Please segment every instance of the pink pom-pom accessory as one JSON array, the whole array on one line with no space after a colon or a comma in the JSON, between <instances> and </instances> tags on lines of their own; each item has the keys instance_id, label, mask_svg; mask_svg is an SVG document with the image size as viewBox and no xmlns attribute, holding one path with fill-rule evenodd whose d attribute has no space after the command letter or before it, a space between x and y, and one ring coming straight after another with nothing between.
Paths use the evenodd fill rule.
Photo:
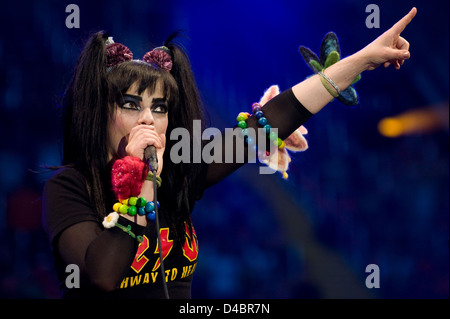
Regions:
<instances>
[{"instance_id":1,"label":"pink pom-pom accessory","mask_svg":"<svg viewBox=\"0 0 450 319\"><path fill-rule=\"evenodd\" d=\"M124 44L116 43L111 43L113 44L109 44L106 48L107 58L107 67L111 67L126 61L129 61L133 59L133 54L130 49L123 45Z\"/></svg>"},{"instance_id":2,"label":"pink pom-pom accessory","mask_svg":"<svg viewBox=\"0 0 450 319\"><path fill-rule=\"evenodd\" d=\"M119 201L125 199L132 197L136 197L140 194L143 183L144 182L148 172L148 167L140 158L136 157L127 156L123 158L116 160L112 168L111 179L112 177L112 187L116 196Z\"/></svg>"},{"instance_id":3,"label":"pink pom-pom accessory","mask_svg":"<svg viewBox=\"0 0 450 319\"><path fill-rule=\"evenodd\" d=\"M304 151L308 149L308 143L304 135L308 134L308 130L303 125L298 128L288 137L284 141L286 147L279 149L275 149L268 157L264 156L259 157L260 160L271 168L278 171L282 173L285 179L288 177L287 172L291 159L288 150L293 152L297 152ZM265 104L280 93L279 87L276 84L267 89L264 93L260 100L259 104L263 105Z\"/></svg>"},{"instance_id":4,"label":"pink pom-pom accessory","mask_svg":"<svg viewBox=\"0 0 450 319\"><path fill-rule=\"evenodd\" d=\"M106 46L107 64L106 62L107 72L109 72L113 66L117 65L124 62L133 60L133 54L129 48L124 45L120 43L115 43L110 36L105 42ZM160 46L146 53L143 58L143 61L161 69L168 71L172 71L173 63L170 49L164 46Z\"/></svg>"},{"instance_id":5,"label":"pink pom-pom accessory","mask_svg":"<svg viewBox=\"0 0 450 319\"><path fill-rule=\"evenodd\" d=\"M170 56L165 50L166 49L158 48L153 49L153 50L146 53L143 58L144 61L153 65L155 65L162 69L169 71L172 69L173 64L172 60Z\"/></svg>"}]
</instances>

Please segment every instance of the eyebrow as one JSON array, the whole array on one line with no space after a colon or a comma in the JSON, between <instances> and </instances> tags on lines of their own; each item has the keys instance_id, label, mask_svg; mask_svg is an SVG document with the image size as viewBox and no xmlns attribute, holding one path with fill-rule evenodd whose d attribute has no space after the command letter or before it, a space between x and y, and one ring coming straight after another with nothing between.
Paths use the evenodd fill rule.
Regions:
<instances>
[{"instance_id":1,"label":"eyebrow","mask_svg":"<svg viewBox=\"0 0 450 319\"><path fill-rule=\"evenodd\" d=\"M154 103L162 102L166 103L167 102L166 98L153 98L152 101Z\"/></svg>"},{"instance_id":2,"label":"eyebrow","mask_svg":"<svg viewBox=\"0 0 450 319\"><path fill-rule=\"evenodd\" d=\"M138 95L127 94L123 94L123 96L124 96L136 99L142 102L142 97ZM152 101L154 103L161 102L165 102L168 100L165 98L153 98Z\"/></svg>"},{"instance_id":3,"label":"eyebrow","mask_svg":"<svg viewBox=\"0 0 450 319\"><path fill-rule=\"evenodd\" d=\"M124 96L136 99L140 101L142 101L142 97L138 95L124 94L122 95Z\"/></svg>"}]
</instances>

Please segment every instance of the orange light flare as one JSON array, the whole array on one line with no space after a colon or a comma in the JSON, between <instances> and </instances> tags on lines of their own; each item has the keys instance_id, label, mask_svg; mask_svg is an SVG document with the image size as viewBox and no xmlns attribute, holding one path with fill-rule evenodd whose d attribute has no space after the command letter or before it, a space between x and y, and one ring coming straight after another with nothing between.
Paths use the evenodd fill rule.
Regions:
<instances>
[{"instance_id":1,"label":"orange light flare","mask_svg":"<svg viewBox=\"0 0 450 319\"><path fill-rule=\"evenodd\" d=\"M381 135L391 138L415 134L422 134L431 133L440 130L449 130L449 103L447 102L420 108L413 109L392 117L386 117L379 121L378 126L378 130Z\"/></svg>"}]
</instances>

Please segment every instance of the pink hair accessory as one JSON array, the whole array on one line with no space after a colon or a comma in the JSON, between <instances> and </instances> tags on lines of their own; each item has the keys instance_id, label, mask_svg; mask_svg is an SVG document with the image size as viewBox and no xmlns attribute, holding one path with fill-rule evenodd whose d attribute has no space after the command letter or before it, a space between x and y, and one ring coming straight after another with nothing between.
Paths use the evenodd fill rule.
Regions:
<instances>
[{"instance_id":1,"label":"pink hair accessory","mask_svg":"<svg viewBox=\"0 0 450 319\"><path fill-rule=\"evenodd\" d=\"M304 151L308 149L308 143L304 136L309 132L303 125L298 128L288 137L284 139L285 147L280 149L276 147L273 152L271 152L269 156L265 156L265 154L260 154L259 158L263 163L267 165L274 170L278 171L282 174L284 179L288 178L287 172L291 158L288 151L297 152ZM280 93L279 87L276 84L267 89L264 94L259 103L261 105L263 105Z\"/></svg>"},{"instance_id":2,"label":"pink hair accessory","mask_svg":"<svg viewBox=\"0 0 450 319\"><path fill-rule=\"evenodd\" d=\"M130 49L123 45L124 44L116 43L111 43L113 44L109 44L106 48L107 58L107 67L112 67L123 62L132 60L133 58L133 54Z\"/></svg>"},{"instance_id":3,"label":"pink hair accessory","mask_svg":"<svg viewBox=\"0 0 450 319\"><path fill-rule=\"evenodd\" d=\"M151 64L156 65L160 68L169 71L172 69L173 64L172 59L170 55L167 51L169 51L169 49L165 47L158 47L146 53L143 58L144 61Z\"/></svg>"},{"instance_id":4,"label":"pink hair accessory","mask_svg":"<svg viewBox=\"0 0 450 319\"><path fill-rule=\"evenodd\" d=\"M109 72L113 66L133 59L133 54L129 48L124 45L120 43L115 43L112 37L108 37L108 38L105 42L106 46L107 62L107 72ZM143 61L170 72L173 66L172 58L170 53L170 49L164 46L162 46L153 49L145 54L143 58Z\"/></svg>"},{"instance_id":5,"label":"pink hair accessory","mask_svg":"<svg viewBox=\"0 0 450 319\"><path fill-rule=\"evenodd\" d=\"M116 196L119 201L125 199L132 197L136 197L140 194L143 183L147 177L148 169L147 165L139 158L137 157L126 156L126 157L116 160L112 168L111 179L112 177L112 187Z\"/></svg>"}]
</instances>

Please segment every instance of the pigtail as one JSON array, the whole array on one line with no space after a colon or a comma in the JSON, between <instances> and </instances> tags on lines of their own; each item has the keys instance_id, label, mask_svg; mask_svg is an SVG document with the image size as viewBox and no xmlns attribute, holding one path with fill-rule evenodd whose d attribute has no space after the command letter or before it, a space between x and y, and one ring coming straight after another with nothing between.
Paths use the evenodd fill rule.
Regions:
<instances>
[{"instance_id":1,"label":"pigtail","mask_svg":"<svg viewBox=\"0 0 450 319\"><path fill-rule=\"evenodd\" d=\"M173 141L167 138L166 151L164 155L164 169L162 178L164 181L161 191L162 196L168 196L167 201L171 206L171 210L178 213L173 215L177 220L173 221L176 226L176 230L178 234L184 234L184 223L179 221L183 221L187 224L190 232L192 233L192 226L189 213L192 209L194 204L203 191L198 187L204 184L200 182L202 170L202 164L193 162L193 152L191 152L190 163L182 163L175 165L166 165L166 163L171 163L170 156L170 149L178 141ZM179 127L185 128L189 131L191 139L196 138L193 134L194 120L200 120L202 129L204 129L206 124L205 115L202 102L188 56L181 46L172 41L180 35L175 32L164 44L170 51L172 56L173 64L171 71L170 71L176 82L179 90L178 103L169 112L169 125L167 131L168 138L172 129ZM184 238L184 236L176 236L179 238ZM173 200L175 195L177 200Z\"/></svg>"},{"instance_id":2,"label":"pigtail","mask_svg":"<svg viewBox=\"0 0 450 319\"><path fill-rule=\"evenodd\" d=\"M74 74L64 98L64 134L63 165L74 165L81 171L86 178L90 199L100 217L106 215L105 204L105 195L107 191L103 181L107 175L107 164L108 156L106 143L108 116L108 85L106 79L106 49L105 43L107 36L102 30L92 35L83 50L77 62Z\"/></svg>"},{"instance_id":3,"label":"pigtail","mask_svg":"<svg viewBox=\"0 0 450 319\"><path fill-rule=\"evenodd\" d=\"M203 125L205 116L201 99L193 72L192 71L191 64L188 56L181 46L172 42L174 38L179 36L177 32L166 41L165 46L169 48L173 59L173 66L171 72L177 83L179 91L179 107L186 112L177 113L177 117L182 116L179 119L190 132L193 124L192 120L194 119L201 120Z\"/></svg>"}]
</instances>

